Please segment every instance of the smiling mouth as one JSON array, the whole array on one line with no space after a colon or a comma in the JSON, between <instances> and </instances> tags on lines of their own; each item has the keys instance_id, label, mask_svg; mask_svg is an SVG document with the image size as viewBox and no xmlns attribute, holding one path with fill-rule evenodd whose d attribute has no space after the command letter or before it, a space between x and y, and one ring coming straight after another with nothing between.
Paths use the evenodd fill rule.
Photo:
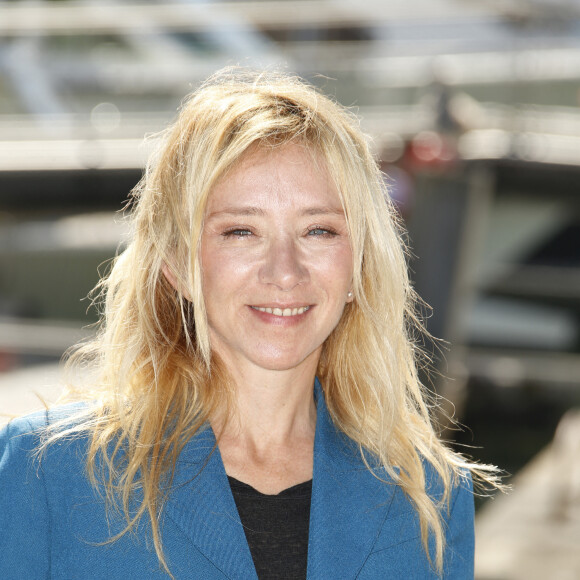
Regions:
<instances>
[{"instance_id":1,"label":"smiling mouth","mask_svg":"<svg viewBox=\"0 0 580 580\"><path fill-rule=\"evenodd\" d=\"M286 309L275 308L251 306L254 310L278 316L287 317L299 315L305 312L310 309L310 306L306 306L297 308L284 308Z\"/></svg>"}]
</instances>

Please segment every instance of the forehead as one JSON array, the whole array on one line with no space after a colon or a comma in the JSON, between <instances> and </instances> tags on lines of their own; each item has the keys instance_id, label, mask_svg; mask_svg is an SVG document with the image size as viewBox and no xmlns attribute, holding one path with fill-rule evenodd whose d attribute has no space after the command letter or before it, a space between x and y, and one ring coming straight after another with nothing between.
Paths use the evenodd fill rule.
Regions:
<instances>
[{"instance_id":1,"label":"forehead","mask_svg":"<svg viewBox=\"0 0 580 580\"><path fill-rule=\"evenodd\" d=\"M251 146L231 169L217 181L209 196L206 209L208 214L228 206L232 207L250 205L265 209L270 206L282 207L303 206L311 204L328 206L341 209L342 205L338 190L330 176L322 156L311 147L298 143L292 143L273 147L258 145Z\"/></svg>"}]
</instances>

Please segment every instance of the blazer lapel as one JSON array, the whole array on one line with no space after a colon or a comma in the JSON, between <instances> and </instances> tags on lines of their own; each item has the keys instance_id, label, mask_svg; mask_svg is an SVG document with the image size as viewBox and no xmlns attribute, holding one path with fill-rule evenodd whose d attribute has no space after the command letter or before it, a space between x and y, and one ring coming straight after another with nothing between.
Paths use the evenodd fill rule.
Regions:
<instances>
[{"instance_id":1,"label":"blazer lapel","mask_svg":"<svg viewBox=\"0 0 580 580\"><path fill-rule=\"evenodd\" d=\"M356 577L384 528L395 494L397 487L379 480L371 474L361 458L360 453L352 442L336 429L328 413L320 384L316 379L315 392L317 403L317 420L315 440L313 486L311 506L308 557L308 578L317 579L327 578L348 580Z\"/></svg>"},{"instance_id":2,"label":"blazer lapel","mask_svg":"<svg viewBox=\"0 0 580 580\"><path fill-rule=\"evenodd\" d=\"M370 473L352 442L335 428L329 415L320 383L316 380L317 417L314 452L314 465L308 552L308 578L350 580L356 577L378 540L382 548L398 541L397 515L409 505L397 485L380 481ZM258 580L252 558L212 429L207 428L186 445L178 461L171 493L166 506L166 513L202 553L227 577L233 579Z\"/></svg>"},{"instance_id":3,"label":"blazer lapel","mask_svg":"<svg viewBox=\"0 0 580 580\"><path fill-rule=\"evenodd\" d=\"M254 564L221 458L219 451L215 444L215 437L211 428L207 428L186 445L178 461L171 493L166 506L166 513L206 557L229 578L240 579L257 580Z\"/></svg>"}]
</instances>

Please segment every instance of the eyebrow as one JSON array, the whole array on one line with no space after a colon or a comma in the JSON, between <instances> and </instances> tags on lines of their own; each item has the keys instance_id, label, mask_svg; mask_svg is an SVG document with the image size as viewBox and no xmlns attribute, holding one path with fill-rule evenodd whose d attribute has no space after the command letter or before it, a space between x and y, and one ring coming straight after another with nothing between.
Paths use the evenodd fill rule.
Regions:
<instances>
[{"instance_id":1,"label":"eyebrow","mask_svg":"<svg viewBox=\"0 0 580 580\"><path fill-rule=\"evenodd\" d=\"M344 216L344 211L342 207L322 206L324 207L315 207L309 208L302 212L303 215L325 215L332 214L342 216Z\"/></svg>"},{"instance_id":2,"label":"eyebrow","mask_svg":"<svg viewBox=\"0 0 580 580\"><path fill-rule=\"evenodd\" d=\"M227 207L221 210L209 213L207 219L224 216L260 216L265 214L265 212L262 208L253 206L234 207ZM315 207L307 208L301 212L301 215L309 216L326 215L333 215L344 216L344 211L341 206L340 208L329 206Z\"/></svg>"},{"instance_id":3,"label":"eyebrow","mask_svg":"<svg viewBox=\"0 0 580 580\"><path fill-rule=\"evenodd\" d=\"M244 216L263 215L264 211L260 207L246 206L240 207L227 207L221 210L212 212L207 215L207 218L219 217L224 215L239 216Z\"/></svg>"}]
</instances>

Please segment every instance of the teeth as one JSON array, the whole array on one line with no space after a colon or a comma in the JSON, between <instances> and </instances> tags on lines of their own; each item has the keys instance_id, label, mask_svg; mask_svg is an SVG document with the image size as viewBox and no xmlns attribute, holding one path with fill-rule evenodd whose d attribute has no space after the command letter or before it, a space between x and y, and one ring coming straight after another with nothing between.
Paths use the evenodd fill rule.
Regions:
<instances>
[{"instance_id":1,"label":"teeth","mask_svg":"<svg viewBox=\"0 0 580 580\"><path fill-rule=\"evenodd\" d=\"M308 305L304 307L296 308L290 309L292 308L279 309L281 308L275 308L251 307L256 310L267 313L272 314L276 316L281 316L285 317L294 316L302 314L310 308Z\"/></svg>"}]
</instances>

